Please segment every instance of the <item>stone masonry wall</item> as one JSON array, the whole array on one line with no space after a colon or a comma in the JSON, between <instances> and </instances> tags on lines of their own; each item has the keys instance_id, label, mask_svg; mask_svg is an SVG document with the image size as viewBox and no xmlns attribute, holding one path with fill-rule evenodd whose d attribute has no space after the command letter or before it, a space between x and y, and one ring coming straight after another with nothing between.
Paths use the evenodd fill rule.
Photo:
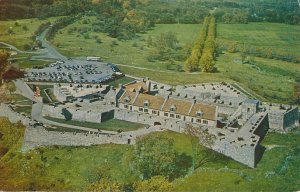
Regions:
<instances>
[{"instance_id":1,"label":"stone masonry wall","mask_svg":"<svg viewBox=\"0 0 300 192\"><path fill-rule=\"evenodd\" d=\"M2 103L0 105L0 117L4 117L8 118L10 122L15 123L20 122L25 125L28 126L29 124L32 120L26 116L18 113L13 110L9 105Z\"/></svg>"},{"instance_id":2,"label":"stone masonry wall","mask_svg":"<svg viewBox=\"0 0 300 192\"><path fill-rule=\"evenodd\" d=\"M284 115L283 123L284 129L294 126L298 126L299 124L299 112L297 107L294 108L284 114Z\"/></svg>"},{"instance_id":3,"label":"stone masonry wall","mask_svg":"<svg viewBox=\"0 0 300 192\"><path fill-rule=\"evenodd\" d=\"M66 133L51 131L47 131L46 129L39 127L35 128L31 127L28 127L25 132L24 143L22 147L22 151L26 151L40 146L50 146L54 145L67 146L88 146L100 144L108 144L112 143L117 144L134 144L135 140L134 140L129 137L120 135L116 135L100 134L95 132L93 133L76 133L64 132ZM127 141L130 139L130 142Z\"/></svg>"},{"instance_id":4,"label":"stone masonry wall","mask_svg":"<svg viewBox=\"0 0 300 192\"><path fill-rule=\"evenodd\" d=\"M116 119L129 121L131 122L135 122L152 126L155 124L160 123L161 125L161 127L174 131L179 132L183 132L186 125L186 123L178 120L174 119L167 118L155 115L148 114L144 114L136 112L123 109L116 109L114 118Z\"/></svg>"},{"instance_id":5,"label":"stone masonry wall","mask_svg":"<svg viewBox=\"0 0 300 192\"><path fill-rule=\"evenodd\" d=\"M83 111L79 109L78 110L74 109L65 108L60 106L54 106L44 105L43 110L42 112L43 116L48 116L61 119L65 119L65 117L62 112L63 112L63 109L67 110L71 115L72 113L72 120L80 121L84 121L97 123L101 123L101 119L102 113L98 112L88 111Z\"/></svg>"}]
</instances>

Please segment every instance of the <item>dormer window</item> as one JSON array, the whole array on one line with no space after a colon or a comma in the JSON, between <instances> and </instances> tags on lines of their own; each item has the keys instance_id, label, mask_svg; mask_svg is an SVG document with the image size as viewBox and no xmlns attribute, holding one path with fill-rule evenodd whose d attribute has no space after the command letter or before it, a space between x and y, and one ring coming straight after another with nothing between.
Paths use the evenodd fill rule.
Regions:
<instances>
[{"instance_id":1,"label":"dormer window","mask_svg":"<svg viewBox=\"0 0 300 192\"><path fill-rule=\"evenodd\" d=\"M130 102L130 98L126 96L124 100L127 104L128 103Z\"/></svg>"},{"instance_id":2,"label":"dormer window","mask_svg":"<svg viewBox=\"0 0 300 192\"><path fill-rule=\"evenodd\" d=\"M149 107L149 101L146 100L144 103L144 107L147 108Z\"/></svg>"},{"instance_id":3,"label":"dormer window","mask_svg":"<svg viewBox=\"0 0 300 192\"><path fill-rule=\"evenodd\" d=\"M196 117L202 117L203 116L203 112L201 111L197 111L196 115L198 116Z\"/></svg>"},{"instance_id":4,"label":"dormer window","mask_svg":"<svg viewBox=\"0 0 300 192\"><path fill-rule=\"evenodd\" d=\"M175 112L176 110L176 106L174 105L173 104L170 108L171 113L172 112Z\"/></svg>"}]
</instances>

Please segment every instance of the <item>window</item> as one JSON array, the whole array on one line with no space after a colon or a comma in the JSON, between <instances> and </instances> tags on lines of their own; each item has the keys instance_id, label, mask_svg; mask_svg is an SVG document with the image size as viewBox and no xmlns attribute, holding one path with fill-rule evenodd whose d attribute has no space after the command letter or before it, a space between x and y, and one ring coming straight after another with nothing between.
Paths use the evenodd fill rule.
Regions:
<instances>
[{"instance_id":1,"label":"window","mask_svg":"<svg viewBox=\"0 0 300 192\"><path fill-rule=\"evenodd\" d=\"M170 117L174 118L174 114L170 114Z\"/></svg>"},{"instance_id":2,"label":"window","mask_svg":"<svg viewBox=\"0 0 300 192\"><path fill-rule=\"evenodd\" d=\"M124 105L124 108L128 109L128 105Z\"/></svg>"},{"instance_id":3,"label":"window","mask_svg":"<svg viewBox=\"0 0 300 192\"><path fill-rule=\"evenodd\" d=\"M148 109L144 109L144 112L147 113L148 113Z\"/></svg>"},{"instance_id":4,"label":"window","mask_svg":"<svg viewBox=\"0 0 300 192\"><path fill-rule=\"evenodd\" d=\"M180 115L176 115L176 118L179 119L182 117Z\"/></svg>"},{"instance_id":5,"label":"window","mask_svg":"<svg viewBox=\"0 0 300 192\"><path fill-rule=\"evenodd\" d=\"M153 114L157 114L157 111L153 110L152 113Z\"/></svg>"},{"instance_id":6,"label":"window","mask_svg":"<svg viewBox=\"0 0 300 192\"><path fill-rule=\"evenodd\" d=\"M171 113L172 112L175 112L176 110L175 104L174 106L173 104L170 108Z\"/></svg>"},{"instance_id":7,"label":"window","mask_svg":"<svg viewBox=\"0 0 300 192\"><path fill-rule=\"evenodd\" d=\"M149 107L149 102L147 101L144 102L144 107L147 108Z\"/></svg>"},{"instance_id":8,"label":"window","mask_svg":"<svg viewBox=\"0 0 300 192\"><path fill-rule=\"evenodd\" d=\"M201 123L201 119L196 119L197 124L198 123Z\"/></svg>"},{"instance_id":9,"label":"window","mask_svg":"<svg viewBox=\"0 0 300 192\"><path fill-rule=\"evenodd\" d=\"M203 124L208 124L208 121L207 120L203 120Z\"/></svg>"},{"instance_id":10,"label":"window","mask_svg":"<svg viewBox=\"0 0 300 192\"><path fill-rule=\"evenodd\" d=\"M130 110L132 111L132 106L130 106Z\"/></svg>"},{"instance_id":11,"label":"window","mask_svg":"<svg viewBox=\"0 0 300 192\"><path fill-rule=\"evenodd\" d=\"M197 117L201 117L203 114L203 112L201 111L199 111L196 113Z\"/></svg>"},{"instance_id":12,"label":"window","mask_svg":"<svg viewBox=\"0 0 300 192\"><path fill-rule=\"evenodd\" d=\"M194 122L194 118L191 118L191 122L193 123Z\"/></svg>"},{"instance_id":13,"label":"window","mask_svg":"<svg viewBox=\"0 0 300 192\"><path fill-rule=\"evenodd\" d=\"M130 98L126 96L126 98L124 99L126 103L129 103L130 102Z\"/></svg>"},{"instance_id":14,"label":"window","mask_svg":"<svg viewBox=\"0 0 300 192\"><path fill-rule=\"evenodd\" d=\"M139 112L143 112L143 108L139 108Z\"/></svg>"},{"instance_id":15,"label":"window","mask_svg":"<svg viewBox=\"0 0 300 192\"><path fill-rule=\"evenodd\" d=\"M168 113L164 113L164 116L168 117Z\"/></svg>"}]
</instances>

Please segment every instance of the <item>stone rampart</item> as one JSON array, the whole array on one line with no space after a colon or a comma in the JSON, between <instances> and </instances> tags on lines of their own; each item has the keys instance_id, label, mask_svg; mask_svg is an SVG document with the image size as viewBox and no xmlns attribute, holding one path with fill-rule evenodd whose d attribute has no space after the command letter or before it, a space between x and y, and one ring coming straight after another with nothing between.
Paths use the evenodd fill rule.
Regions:
<instances>
[{"instance_id":1,"label":"stone rampart","mask_svg":"<svg viewBox=\"0 0 300 192\"><path fill-rule=\"evenodd\" d=\"M20 122L26 126L28 126L32 120L28 117L22 114L15 112L12 107L6 104L2 103L0 105L0 117L4 117L8 118L10 122L15 123Z\"/></svg>"}]
</instances>

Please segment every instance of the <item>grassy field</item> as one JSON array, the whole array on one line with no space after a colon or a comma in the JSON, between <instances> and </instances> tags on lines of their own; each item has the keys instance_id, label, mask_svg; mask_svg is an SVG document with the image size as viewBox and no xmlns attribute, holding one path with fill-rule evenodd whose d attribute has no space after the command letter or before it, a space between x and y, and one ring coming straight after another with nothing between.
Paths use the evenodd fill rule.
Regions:
<instances>
[{"instance_id":1,"label":"grassy field","mask_svg":"<svg viewBox=\"0 0 300 192\"><path fill-rule=\"evenodd\" d=\"M264 23L260 23L238 24L218 24L217 35L218 39L223 40L227 42L233 42L235 41L241 44L252 45L261 48L270 48L275 51L279 53L288 55L291 54L300 57L300 46L299 42L300 36L300 25L293 25L274 23Z\"/></svg>"},{"instance_id":2,"label":"grassy field","mask_svg":"<svg viewBox=\"0 0 300 192\"><path fill-rule=\"evenodd\" d=\"M238 82L245 88L258 94L260 99L268 101L289 103L293 102L293 87L297 76L299 75L300 69L299 65L287 62L269 59L258 58L254 57L255 64L251 65L234 62L242 57L238 54L226 53L220 55L217 59L217 64L218 72L211 74L204 73L188 74L167 69L167 63L161 62L149 62L146 58L151 52L153 48L148 48L146 44L148 36L155 37L163 32L172 31L176 33L181 46L186 47L192 43L201 27L201 25L171 24L167 25L158 25L153 29L144 34L140 34L139 38L128 41L120 41L109 37L105 34L101 33L88 32L90 38L88 39L76 32L72 33L68 33L69 28L83 26L87 27L91 24L82 25L80 20L62 30L55 36L54 43L60 42L59 50L69 56L81 56L94 55L103 57L106 61L128 65L128 67L120 65L120 69L127 74L139 77L149 77L154 80L174 85L181 84L188 84L219 81ZM296 40L299 36L300 27L282 24L262 23L251 23L247 25L218 24L218 38L227 41L237 41L265 47L272 47L273 49L284 50L290 53L299 53L299 46ZM102 44L97 44L93 36L97 36L102 40ZM184 61L176 61L175 65L181 65ZM130 66L144 68L146 69L130 68ZM111 46L113 40L118 45ZM132 46L135 42L137 46Z\"/></svg>"},{"instance_id":3,"label":"grassy field","mask_svg":"<svg viewBox=\"0 0 300 192\"><path fill-rule=\"evenodd\" d=\"M49 21L51 22L57 19L58 18L50 18L46 20L32 19L26 19L10 21L0 21L0 41L11 44L15 46L21 50L23 50L25 44L29 44L33 43L31 38L34 33L42 23L45 23ZM12 32L10 35L8 31L11 27ZM27 30L23 30L23 26L27 26ZM19 23L17 27L15 23Z\"/></svg>"},{"instance_id":4,"label":"grassy field","mask_svg":"<svg viewBox=\"0 0 300 192\"><path fill-rule=\"evenodd\" d=\"M133 131L144 127L144 125L136 123L133 123L125 121L115 119L111 119L103 122L101 123L83 122L73 120L69 121L66 121L66 120L49 117L45 117L46 119L57 122L71 125L80 126L89 128L105 130L112 131L116 131L120 130L125 131Z\"/></svg>"},{"instance_id":5,"label":"grassy field","mask_svg":"<svg viewBox=\"0 0 300 192\"><path fill-rule=\"evenodd\" d=\"M261 58L255 58L255 65L243 64L234 62L234 60L241 58L239 54L231 54L227 53L220 56L217 61L218 72L211 74L207 73L193 74L188 74L177 72L172 73L166 72L154 72L150 70L142 70L125 67L119 67L123 72L129 74L133 74L139 77L149 77L150 79L174 85L179 84L190 84L194 83L219 81L237 82L247 89L248 88L261 96L265 100L276 102L291 103L293 96L293 88L295 79L300 73L300 68L298 64Z\"/></svg>"},{"instance_id":6,"label":"grassy field","mask_svg":"<svg viewBox=\"0 0 300 192\"><path fill-rule=\"evenodd\" d=\"M153 47L147 47L147 39L149 35L154 39L162 33L170 31L175 32L181 46L184 47L193 42L197 35L202 25L195 25L191 24L179 25L174 24L166 25L158 25L153 29L144 34L139 34L139 37L133 40L125 41L118 41L117 39L109 37L103 33L88 32L88 37L77 32L68 33L70 29L75 27L79 28L90 27L92 24L82 24L81 20L72 24L61 30L54 38L53 43L55 45L59 44L59 51L66 55L74 57L91 56L100 56L106 61L123 64L160 70L167 70L167 64L164 62L159 62L155 63L147 61L146 57L153 51ZM95 37L101 39L102 43L96 43ZM91 22L96 18L90 17ZM112 47L113 42L118 43Z\"/></svg>"}]
</instances>

